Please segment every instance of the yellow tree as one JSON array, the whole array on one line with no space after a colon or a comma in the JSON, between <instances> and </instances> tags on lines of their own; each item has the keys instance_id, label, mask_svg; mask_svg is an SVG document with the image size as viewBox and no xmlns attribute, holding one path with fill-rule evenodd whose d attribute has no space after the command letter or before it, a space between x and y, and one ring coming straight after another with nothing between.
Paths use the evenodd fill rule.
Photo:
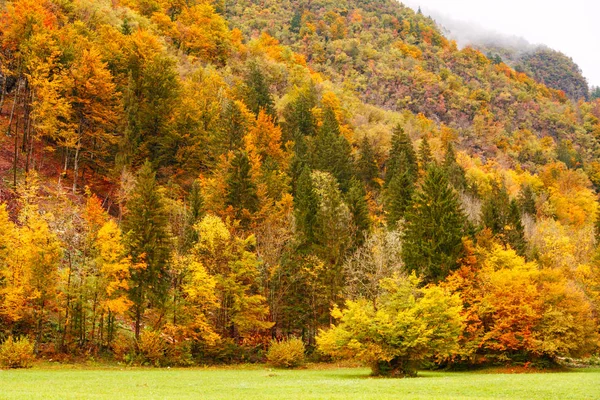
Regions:
<instances>
[{"instance_id":1,"label":"yellow tree","mask_svg":"<svg viewBox=\"0 0 600 400\"><path fill-rule=\"evenodd\" d=\"M58 269L62 253L62 249L59 241L55 234L51 232L48 223L39 213L36 206L28 203L21 212L20 219L23 225L19 230L19 248L21 253L19 262L15 266L21 270L25 295L33 321L35 325L36 339L37 345L41 342L50 310L50 304L54 301L57 291Z\"/></svg>"},{"instance_id":2,"label":"yellow tree","mask_svg":"<svg viewBox=\"0 0 600 400\"><path fill-rule=\"evenodd\" d=\"M100 52L88 43L87 48L83 49L71 67L69 72L71 85L68 95L70 104L75 135L73 143L74 148L73 183L73 192L77 191L77 184L79 173L80 157L83 150L86 154L89 162L93 162L97 165L102 165L102 161L107 155L106 151L117 141L114 131L117 120L117 98L115 85L106 64L102 62Z\"/></svg>"},{"instance_id":3,"label":"yellow tree","mask_svg":"<svg viewBox=\"0 0 600 400\"><path fill-rule=\"evenodd\" d=\"M226 22L214 9L212 5L204 2L184 9L177 19L177 39L181 50L187 54L199 57L201 60L218 63L224 63L228 55L230 49L231 35Z\"/></svg>"},{"instance_id":4,"label":"yellow tree","mask_svg":"<svg viewBox=\"0 0 600 400\"><path fill-rule=\"evenodd\" d=\"M270 328L273 324L267 321L268 311L264 296L259 294L258 279L258 261L256 255L250 250L256 245L254 236L243 238L232 235L227 226L220 218L212 215L207 215L196 226L200 238L193 251L194 256L208 271L216 280L216 292L218 308L213 317L213 322L216 332L225 337L238 337L257 330Z\"/></svg>"},{"instance_id":5,"label":"yellow tree","mask_svg":"<svg viewBox=\"0 0 600 400\"><path fill-rule=\"evenodd\" d=\"M99 336L100 344L104 341L110 346L115 335L116 323L116 318L126 314L132 304L128 297L131 262L130 258L126 256L126 250L123 240L121 230L113 220L107 220L97 232L94 245L97 255L95 261L98 275L97 292L100 309Z\"/></svg>"}]
</instances>

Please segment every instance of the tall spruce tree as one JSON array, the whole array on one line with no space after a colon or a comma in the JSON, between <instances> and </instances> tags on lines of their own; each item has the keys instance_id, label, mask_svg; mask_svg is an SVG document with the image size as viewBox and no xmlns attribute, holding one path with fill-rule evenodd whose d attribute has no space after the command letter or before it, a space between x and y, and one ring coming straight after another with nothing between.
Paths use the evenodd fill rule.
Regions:
<instances>
[{"instance_id":1,"label":"tall spruce tree","mask_svg":"<svg viewBox=\"0 0 600 400\"><path fill-rule=\"evenodd\" d=\"M294 212L296 231L301 243L305 244L309 244L314 242L315 227L318 208L319 208L319 201L314 189L311 176L311 172L309 168L305 166L302 170L297 181L296 189L294 199Z\"/></svg>"},{"instance_id":2,"label":"tall spruce tree","mask_svg":"<svg viewBox=\"0 0 600 400\"><path fill-rule=\"evenodd\" d=\"M389 229L395 229L399 220L403 219L406 211L410 205L415 188L415 178L408 166L408 162L405 153L401 153L398 162L397 169L387 187L384 198L387 224Z\"/></svg>"},{"instance_id":3,"label":"tall spruce tree","mask_svg":"<svg viewBox=\"0 0 600 400\"><path fill-rule=\"evenodd\" d=\"M457 191L462 192L466 191L468 189L468 185L465 172L463 168L457 163L456 158L456 154L452 143L448 143L444 159L443 166L445 172L450 183Z\"/></svg>"},{"instance_id":4,"label":"tall spruce tree","mask_svg":"<svg viewBox=\"0 0 600 400\"><path fill-rule=\"evenodd\" d=\"M283 124L284 138L284 142L290 140L295 140L300 136L314 136L317 132L317 122L312 110L318 105L317 93L314 85L311 81L310 83L300 88L293 99L285 108L283 112L285 123Z\"/></svg>"},{"instance_id":5,"label":"tall spruce tree","mask_svg":"<svg viewBox=\"0 0 600 400\"><path fill-rule=\"evenodd\" d=\"M130 298L132 300L135 325L135 336L139 337L142 320L146 308L163 308L170 282L167 268L170 255L170 241L168 225L168 216L150 162L146 161L138 172L135 186L127 205L127 212L124 219L123 229L127 236L128 251L134 265L142 265L142 267L131 269Z\"/></svg>"},{"instance_id":6,"label":"tall spruce tree","mask_svg":"<svg viewBox=\"0 0 600 400\"><path fill-rule=\"evenodd\" d=\"M518 199L519 206L522 214L526 214L530 216L535 219L537 214L537 210L535 200L535 195L531 186L529 185L523 185L520 191Z\"/></svg>"},{"instance_id":7,"label":"tall spruce tree","mask_svg":"<svg viewBox=\"0 0 600 400\"><path fill-rule=\"evenodd\" d=\"M243 147L243 138L247 132L247 127L239 104L233 101L229 101L225 106L222 115L223 126L222 129L223 135L221 148L221 152L232 151L238 150Z\"/></svg>"},{"instance_id":8,"label":"tall spruce tree","mask_svg":"<svg viewBox=\"0 0 600 400\"><path fill-rule=\"evenodd\" d=\"M431 151L431 150L427 136L424 136L420 144L419 149L418 156L420 165L422 170L425 171L427 170L429 164L433 161L433 157Z\"/></svg>"},{"instance_id":9,"label":"tall spruce tree","mask_svg":"<svg viewBox=\"0 0 600 400\"><path fill-rule=\"evenodd\" d=\"M504 185L495 185L490 195L485 200L482 206L481 218L483 226L489 229L502 242L511 246L518 254L523 255L525 251L524 229L522 225L520 211L516 200L510 200L508 193Z\"/></svg>"},{"instance_id":10,"label":"tall spruce tree","mask_svg":"<svg viewBox=\"0 0 600 400\"><path fill-rule=\"evenodd\" d=\"M346 202L351 213L356 231L354 234L355 238L354 242L358 245L363 243L366 235L368 232L371 224L369 214L368 206L365 189L361 181L353 177L350 182L350 188L346 196Z\"/></svg>"},{"instance_id":11,"label":"tall spruce tree","mask_svg":"<svg viewBox=\"0 0 600 400\"><path fill-rule=\"evenodd\" d=\"M204 215L204 199L201 191L201 187L199 181L195 180L192 185L187 200L188 211L187 212L185 227L185 234L184 249L188 250L198 241L198 235L197 231L193 226L200 221Z\"/></svg>"},{"instance_id":12,"label":"tall spruce tree","mask_svg":"<svg viewBox=\"0 0 600 400\"><path fill-rule=\"evenodd\" d=\"M255 61L250 64L250 71L245 82L246 88L245 99L249 109L257 116L262 108L266 113L273 117L276 116L273 98L270 92L269 85L259 66Z\"/></svg>"},{"instance_id":13,"label":"tall spruce tree","mask_svg":"<svg viewBox=\"0 0 600 400\"><path fill-rule=\"evenodd\" d=\"M393 130L392 141L392 146L386 168L385 183L387 187L396 173L398 172L402 173L405 169L416 181L418 174L418 170L417 157L411 140L399 123ZM404 155L405 161L400 161Z\"/></svg>"},{"instance_id":14,"label":"tall spruce tree","mask_svg":"<svg viewBox=\"0 0 600 400\"><path fill-rule=\"evenodd\" d=\"M230 167L228 173L226 181L227 185L227 191L226 204L231 206L235 209L237 218L242 219L244 214L243 209L252 213L258 211L259 201L256 186L251 177L251 166L247 154L243 151L236 151Z\"/></svg>"},{"instance_id":15,"label":"tall spruce tree","mask_svg":"<svg viewBox=\"0 0 600 400\"><path fill-rule=\"evenodd\" d=\"M378 175L379 171L374 150L366 135L360 143L358 151L358 159L356 162L356 174L366 186L372 188L377 185L375 181Z\"/></svg>"},{"instance_id":16,"label":"tall spruce tree","mask_svg":"<svg viewBox=\"0 0 600 400\"><path fill-rule=\"evenodd\" d=\"M445 173L440 167L432 164L428 169L420 189L415 192L413 203L406 214L402 255L407 271L414 271L422 278L425 283L438 281L445 278L451 271L457 268L457 262L462 249L462 238L467 235L468 227L467 218L461 208L458 196L449 183Z\"/></svg>"},{"instance_id":17,"label":"tall spruce tree","mask_svg":"<svg viewBox=\"0 0 600 400\"><path fill-rule=\"evenodd\" d=\"M337 180L343 192L347 192L354 168L351 153L351 145L343 135L341 135L339 125L335 113L331 108L327 107L324 112L323 122L315 139L312 165L314 169L331 173Z\"/></svg>"}]
</instances>

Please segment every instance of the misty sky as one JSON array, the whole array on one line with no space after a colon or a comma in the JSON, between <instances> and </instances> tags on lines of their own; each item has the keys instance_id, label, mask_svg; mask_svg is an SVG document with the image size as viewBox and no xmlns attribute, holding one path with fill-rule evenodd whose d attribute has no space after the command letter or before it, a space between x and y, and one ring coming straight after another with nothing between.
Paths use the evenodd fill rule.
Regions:
<instances>
[{"instance_id":1,"label":"misty sky","mask_svg":"<svg viewBox=\"0 0 600 400\"><path fill-rule=\"evenodd\" d=\"M453 19L475 24L486 29L509 35L517 35L534 44L545 44L570 56L581 68L590 85L600 86L600 0L429 0L399 0L403 3L415 9L420 5L425 15L428 11L440 13Z\"/></svg>"}]
</instances>

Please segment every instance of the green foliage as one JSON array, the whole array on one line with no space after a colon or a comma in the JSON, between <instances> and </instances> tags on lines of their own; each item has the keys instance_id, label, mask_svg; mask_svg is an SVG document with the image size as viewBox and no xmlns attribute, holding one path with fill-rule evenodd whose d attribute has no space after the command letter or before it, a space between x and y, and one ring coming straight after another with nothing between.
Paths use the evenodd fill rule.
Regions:
<instances>
[{"instance_id":1,"label":"green foliage","mask_svg":"<svg viewBox=\"0 0 600 400\"><path fill-rule=\"evenodd\" d=\"M227 186L227 193L226 204L232 206L236 211L236 215L240 220L244 215L244 209L248 212L253 212L257 211L259 205L259 201L256 190L256 186L251 177L251 167L250 162L246 153L238 150L235 154L230 166L226 182Z\"/></svg>"},{"instance_id":2,"label":"green foliage","mask_svg":"<svg viewBox=\"0 0 600 400\"><path fill-rule=\"evenodd\" d=\"M354 242L358 244L362 243L370 228L371 224L365 190L362 183L354 177L350 183L350 188L346 196L346 200L349 210L352 215L352 219L356 228L355 237Z\"/></svg>"},{"instance_id":3,"label":"green foliage","mask_svg":"<svg viewBox=\"0 0 600 400\"><path fill-rule=\"evenodd\" d=\"M295 193L294 202L294 213L296 225L296 229L299 234L300 239L305 243L312 243L315 239L315 229L317 212L319 205L319 201L314 189L310 169L304 168L298 180Z\"/></svg>"},{"instance_id":4,"label":"green foliage","mask_svg":"<svg viewBox=\"0 0 600 400\"><path fill-rule=\"evenodd\" d=\"M431 165L428 169L422 185L415 193L413 200L413 204L406 214L403 251L403 257L407 270L416 272L425 282L437 281L445 278L449 272L457 268L457 263L462 247L462 238L467 235L467 219L462 210L456 193L450 186L444 172L437 165Z\"/></svg>"},{"instance_id":5,"label":"green foliage","mask_svg":"<svg viewBox=\"0 0 600 400\"><path fill-rule=\"evenodd\" d=\"M526 214L534 218L537 216L537 212L535 199L535 195L530 185L524 185L521 189L519 194L518 201L519 207L522 214Z\"/></svg>"},{"instance_id":6,"label":"green foliage","mask_svg":"<svg viewBox=\"0 0 600 400\"><path fill-rule=\"evenodd\" d=\"M168 219L162 195L150 163L147 160L138 172L134 189L127 203L127 212L124 219L123 228L127 238L129 252L134 263L134 267L131 273L130 297L134 304L134 315L137 338L139 336L144 310L149 307L163 307L169 286L168 265L170 257Z\"/></svg>"},{"instance_id":7,"label":"green foliage","mask_svg":"<svg viewBox=\"0 0 600 400\"><path fill-rule=\"evenodd\" d=\"M351 153L351 147L347 140L340 132L340 128L334 110L327 106L324 111L323 123L316 136L314 142L314 149L312 157L312 167L317 170L331 173L337 180L342 191L346 192L349 188L350 180L352 177L354 169Z\"/></svg>"},{"instance_id":8,"label":"green foliage","mask_svg":"<svg viewBox=\"0 0 600 400\"><path fill-rule=\"evenodd\" d=\"M358 151L358 159L356 162L356 176L361 179L366 186L374 188L378 186L375 180L379 175L379 168L376 160L376 156L373 147L367 137L364 137L360 144Z\"/></svg>"},{"instance_id":9,"label":"green foliage","mask_svg":"<svg viewBox=\"0 0 600 400\"><path fill-rule=\"evenodd\" d=\"M180 87L174 60L165 54L157 43L155 48L149 47L140 47L140 43L135 42L131 49L131 54L127 68L129 72L128 85L124 95L124 105L127 118L126 128L121 147L121 151L124 164L139 165L145 160L150 160L154 167L171 163L174 149L167 147L171 133L172 114L179 99ZM153 39L142 37L137 40L149 40L151 44Z\"/></svg>"},{"instance_id":10,"label":"green foliage","mask_svg":"<svg viewBox=\"0 0 600 400\"><path fill-rule=\"evenodd\" d=\"M291 338L280 341L272 340L266 356L268 364L278 368L295 368L300 366L304 363L305 355L305 346L303 341L298 338Z\"/></svg>"},{"instance_id":11,"label":"green foliage","mask_svg":"<svg viewBox=\"0 0 600 400\"><path fill-rule=\"evenodd\" d=\"M482 214L481 218L483 226L490 229L492 233L498 237L503 243L508 244L519 253L517 254L524 255L526 244L524 236L524 229L521 220L521 215L517 200L509 198L506 188L502 186L495 185L488 198L485 199L482 208Z\"/></svg>"},{"instance_id":12,"label":"green foliage","mask_svg":"<svg viewBox=\"0 0 600 400\"><path fill-rule=\"evenodd\" d=\"M15 338L10 335L0 346L0 366L7 368L30 368L35 358L34 351L34 344L26 337Z\"/></svg>"},{"instance_id":13,"label":"green foliage","mask_svg":"<svg viewBox=\"0 0 600 400\"><path fill-rule=\"evenodd\" d=\"M447 147L443 163L443 168L450 183L454 189L460 192L466 191L468 189L468 185L464 169L457 163L456 158L456 154L453 146L450 142Z\"/></svg>"},{"instance_id":14,"label":"green foliage","mask_svg":"<svg viewBox=\"0 0 600 400\"><path fill-rule=\"evenodd\" d=\"M407 173L410 178L414 181L418 175L418 170L417 157L412 142L409 137L404 131L401 125L397 125L394 129L392 137L392 146L386 168L385 182L387 187L397 174Z\"/></svg>"},{"instance_id":15,"label":"green foliage","mask_svg":"<svg viewBox=\"0 0 600 400\"><path fill-rule=\"evenodd\" d=\"M245 82L246 87L245 98L248 108L257 116L261 110L264 110L268 115L275 116L274 102L270 92L269 85L260 67L257 63L253 62L250 64L249 73Z\"/></svg>"},{"instance_id":16,"label":"green foliage","mask_svg":"<svg viewBox=\"0 0 600 400\"><path fill-rule=\"evenodd\" d=\"M187 199L188 207L185 229L184 246L187 249L191 248L198 239L197 231L194 229L194 225L201 220L204 215L204 199L201 190L200 184L196 179L193 183Z\"/></svg>"},{"instance_id":17,"label":"green foliage","mask_svg":"<svg viewBox=\"0 0 600 400\"><path fill-rule=\"evenodd\" d=\"M433 160L433 158L431 150L427 136L424 136L420 144L419 149L418 156L421 168L424 171L426 171L429 165Z\"/></svg>"},{"instance_id":18,"label":"green foliage","mask_svg":"<svg viewBox=\"0 0 600 400\"><path fill-rule=\"evenodd\" d=\"M403 219L407 210L411 205L413 194L415 190L415 177L410 170L406 156L402 153L397 162L396 170L388 184L384 193L385 197L386 215L387 224L390 229L395 229L399 221Z\"/></svg>"}]
</instances>

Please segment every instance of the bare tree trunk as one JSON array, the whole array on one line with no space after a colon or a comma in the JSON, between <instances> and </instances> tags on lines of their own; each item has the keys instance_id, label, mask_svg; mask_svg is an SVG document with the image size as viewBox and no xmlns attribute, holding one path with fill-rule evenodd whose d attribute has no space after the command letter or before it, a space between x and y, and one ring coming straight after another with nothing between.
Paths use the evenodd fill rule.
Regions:
<instances>
[{"instance_id":1,"label":"bare tree trunk","mask_svg":"<svg viewBox=\"0 0 600 400\"><path fill-rule=\"evenodd\" d=\"M29 172L30 162L32 158L33 148L34 142L32 132L31 110L34 99L34 93L32 88L31 98L30 102L25 105L26 115L26 124L23 129L28 133L26 135L29 141L28 145L29 144L27 152L25 168L26 176Z\"/></svg>"},{"instance_id":2,"label":"bare tree trunk","mask_svg":"<svg viewBox=\"0 0 600 400\"><path fill-rule=\"evenodd\" d=\"M14 153L13 168L13 184L15 188L17 185L17 174L18 152L18 134L17 136L18 122L15 131ZM17 87L15 91L15 98L14 98L10 116L8 126L7 135L10 136L11 132L11 128L17 102L21 84L20 79L17 82Z\"/></svg>"},{"instance_id":3,"label":"bare tree trunk","mask_svg":"<svg viewBox=\"0 0 600 400\"><path fill-rule=\"evenodd\" d=\"M69 265L67 281L67 297L65 315L65 324L61 341L61 350L64 351L66 350L65 346L66 338L68 334L69 327L70 321L69 322L70 315L69 313L71 305L71 292L70 292L72 272L72 263L71 254L72 253L68 252Z\"/></svg>"},{"instance_id":4,"label":"bare tree trunk","mask_svg":"<svg viewBox=\"0 0 600 400\"><path fill-rule=\"evenodd\" d=\"M78 163L80 148L80 140L78 140L75 152L74 159L74 168L73 181L72 192L76 194L77 186L77 180L79 171L79 167Z\"/></svg>"},{"instance_id":5,"label":"bare tree trunk","mask_svg":"<svg viewBox=\"0 0 600 400\"><path fill-rule=\"evenodd\" d=\"M63 175L65 178L67 174L68 163L69 155L69 147L65 147L64 160L64 165L63 170L61 174L59 174L58 184L60 188L60 186L62 179Z\"/></svg>"},{"instance_id":6,"label":"bare tree trunk","mask_svg":"<svg viewBox=\"0 0 600 400\"><path fill-rule=\"evenodd\" d=\"M2 88L0 98L0 115L1 115L3 111L3 107L5 99L6 91L6 86L7 76L5 75L4 74Z\"/></svg>"}]
</instances>

